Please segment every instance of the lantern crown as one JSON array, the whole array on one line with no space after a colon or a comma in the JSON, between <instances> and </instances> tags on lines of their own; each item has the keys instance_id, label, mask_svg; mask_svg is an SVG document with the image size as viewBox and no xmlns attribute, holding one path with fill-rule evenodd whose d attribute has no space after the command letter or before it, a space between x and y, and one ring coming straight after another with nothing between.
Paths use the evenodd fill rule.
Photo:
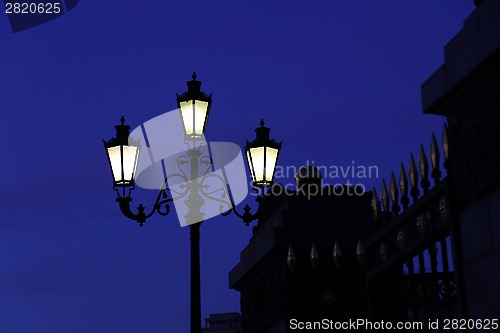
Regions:
<instances>
[{"instance_id":1,"label":"lantern crown","mask_svg":"<svg viewBox=\"0 0 500 333\"><path fill-rule=\"evenodd\" d=\"M115 126L116 134L115 136L108 140L102 140L104 144L105 148L109 148L119 146L131 146L139 148L140 146L140 140L136 140L131 137L129 137L130 133L130 126L125 124L125 119L123 114L120 119L120 124Z\"/></svg>"},{"instance_id":2,"label":"lantern crown","mask_svg":"<svg viewBox=\"0 0 500 333\"><path fill-rule=\"evenodd\" d=\"M256 138L252 141L250 141L246 140L246 147L249 148L264 146L270 147L276 149L280 149L281 147L282 142L278 143L275 139L271 139L270 136L270 128L264 126L265 124L263 119L262 118L260 122L260 126L255 129L256 134Z\"/></svg>"},{"instance_id":3,"label":"lantern crown","mask_svg":"<svg viewBox=\"0 0 500 333\"><path fill-rule=\"evenodd\" d=\"M176 94L178 103L183 102L181 101L198 100L212 103L212 94L207 94L201 91L201 87L202 81L197 80L197 76L194 71L192 75L192 80L187 81L188 90L180 95Z\"/></svg>"}]
</instances>

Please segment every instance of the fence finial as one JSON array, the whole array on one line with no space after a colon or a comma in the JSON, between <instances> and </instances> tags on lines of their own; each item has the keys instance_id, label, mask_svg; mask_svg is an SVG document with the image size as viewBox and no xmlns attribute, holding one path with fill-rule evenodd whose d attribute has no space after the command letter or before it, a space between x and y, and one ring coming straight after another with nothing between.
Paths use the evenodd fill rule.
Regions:
<instances>
[{"instance_id":1,"label":"fence finial","mask_svg":"<svg viewBox=\"0 0 500 333\"><path fill-rule=\"evenodd\" d=\"M333 257L334 264L337 269L341 267L342 255L342 251L341 253L340 247L337 240L336 239L334 246L332 257Z\"/></svg>"},{"instance_id":2,"label":"fence finial","mask_svg":"<svg viewBox=\"0 0 500 333\"><path fill-rule=\"evenodd\" d=\"M401 204L403 205L403 209L407 209L409 204L408 191L408 180L405 168L403 162L401 162L399 178L399 184L402 197L401 200Z\"/></svg>"},{"instance_id":3,"label":"fence finial","mask_svg":"<svg viewBox=\"0 0 500 333\"><path fill-rule=\"evenodd\" d=\"M318 252L314 243L313 242L311 249L309 258L312 266L313 270L317 270L319 265L319 256Z\"/></svg>"},{"instance_id":4,"label":"fence finial","mask_svg":"<svg viewBox=\"0 0 500 333\"><path fill-rule=\"evenodd\" d=\"M356 248L356 252L355 252L358 263L359 266L362 267L365 265L365 261L366 257L365 256L365 252L362 243L360 239L359 238L357 244Z\"/></svg>"},{"instance_id":5,"label":"fence finial","mask_svg":"<svg viewBox=\"0 0 500 333\"><path fill-rule=\"evenodd\" d=\"M382 181L382 186L381 199L382 207L384 211L384 215L389 218L389 214L388 214L390 210L389 206L389 196L388 191L385 180L384 178Z\"/></svg>"},{"instance_id":6,"label":"fence finial","mask_svg":"<svg viewBox=\"0 0 500 333\"><path fill-rule=\"evenodd\" d=\"M411 189L410 193L412 197L414 202L418 200L419 193L418 184L418 175L416 166L413 154L411 154L410 161L409 174L408 172Z\"/></svg>"},{"instance_id":7,"label":"fence finial","mask_svg":"<svg viewBox=\"0 0 500 333\"><path fill-rule=\"evenodd\" d=\"M419 161L418 161L420 173L422 179L421 181L421 185L425 193L427 192L430 186L430 183L428 179L428 162L426 154L423 146L421 143L420 148Z\"/></svg>"},{"instance_id":8,"label":"fence finial","mask_svg":"<svg viewBox=\"0 0 500 333\"><path fill-rule=\"evenodd\" d=\"M380 204L377 193L375 188L374 187L372 194L372 199L371 203L372 213L375 220L377 222L380 217Z\"/></svg>"},{"instance_id":9,"label":"fence finial","mask_svg":"<svg viewBox=\"0 0 500 333\"><path fill-rule=\"evenodd\" d=\"M448 129L446 123L444 123L442 137L442 146L444 161L444 166L448 171L449 165L449 152L448 133Z\"/></svg>"},{"instance_id":10,"label":"fence finial","mask_svg":"<svg viewBox=\"0 0 500 333\"><path fill-rule=\"evenodd\" d=\"M295 272L296 258L291 245L290 245L288 250L287 259L287 264L290 271L291 272Z\"/></svg>"},{"instance_id":11,"label":"fence finial","mask_svg":"<svg viewBox=\"0 0 500 333\"><path fill-rule=\"evenodd\" d=\"M395 217L398 216L400 209L398 200L399 198L399 194L398 189L396 183L394 172L391 172L390 185L390 193L392 204L392 211Z\"/></svg>"},{"instance_id":12,"label":"fence finial","mask_svg":"<svg viewBox=\"0 0 500 333\"><path fill-rule=\"evenodd\" d=\"M434 133L433 131L431 140L430 153L431 165L433 170L432 173L432 177L434 180L435 184L439 183L441 177L440 164L440 154L436 138Z\"/></svg>"}]
</instances>

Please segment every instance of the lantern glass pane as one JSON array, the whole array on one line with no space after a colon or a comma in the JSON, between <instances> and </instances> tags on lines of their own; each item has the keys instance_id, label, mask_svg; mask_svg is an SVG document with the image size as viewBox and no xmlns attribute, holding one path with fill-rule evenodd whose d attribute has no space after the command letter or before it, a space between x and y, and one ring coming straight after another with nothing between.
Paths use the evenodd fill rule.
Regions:
<instances>
[{"instance_id":1,"label":"lantern glass pane","mask_svg":"<svg viewBox=\"0 0 500 333\"><path fill-rule=\"evenodd\" d=\"M138 149L138 147L130 146L123 146L123 163L124 175L123 179L125 182L129 182L134 180L135 173L137 165Z\"/></svg>"},{"instance_id":2,"label":"lantern glass pane","mask_svg":"<svg viewBox=\"0 0 500 333\"><path fill-rule=\"evenodd\" d=\"M267 151L266 152L266 180L270 183L273 179L274 173L278 155L278 150L273 148L266 147Z\"/></svg>"},{"instance_id":3,"label":"lantern glass pane","mask_svg":"<svg viewBox=\"0 0 500 333\"><path fill-rule=\"evenodd\" d=\"M133 146L115 146L107 149L112 171L113 177L116 185L128 185L133 179L135 172L137 164L138 152L138 148ZM123 148L123 174L122 171L122 167L121 148Z\"/></svg>"},{"instance_id":4,"label":"lantern glass pane","mask_svg":"<svg viewBox=\"0 0 500 333\"><path fill-rule=\"evenodd\" d=\"M107 150L111 166L113 177L115 182L119 182L121 179L121 161L120 146L116 146L108 148L107 149Z\"/></svg>"},{"instance_id":5,"label":"lantern glass pane","mask_svg":"<svg viewBox=\"0 0 500 333\"><path fill-rule=\"evenodd\" d=\"M207 114L208 106L208 102L201 101L197 100L195 100L195 129L194 133L197 135L203 135L204 126Z\"/></svg>"},{"instance_id":6,"label":"lantern glass pane","mask_svg":"<svg viewBox=\"0 0 500 333\"><path fill-rule=\"evenodd\" d=\"M193 102L191 99L190 101L180 102L181 114L184 127L185 131L186 134L189 135L193 134L194 127L193 118Z\"/></svg>"},{"instance_id":7,"label":"lantern glass pane","mask_svg":"<svg viewBox=\"0 0 500 333\"><path fill-rule=\"evenodd\" d=\"M262 182L264 179L264 166L265 168L264 159L264 147L258 147L256 148L251 148L249 149L251 157L252 166L254 177L254 182Z\"/></svg>"},{"instance_id":8,"label":"lantern glass pane","mask_svg":"<svg viewBox=\"0 0 500 333\"><path fill-rule=\"evenodd\" d=\"M247 160L249 166L250 172L252 179L253 182L255 182L254 168L253 167L252 160L251 160L249 151L247 150L246 154Z\"/></svg>"}]
</instances>

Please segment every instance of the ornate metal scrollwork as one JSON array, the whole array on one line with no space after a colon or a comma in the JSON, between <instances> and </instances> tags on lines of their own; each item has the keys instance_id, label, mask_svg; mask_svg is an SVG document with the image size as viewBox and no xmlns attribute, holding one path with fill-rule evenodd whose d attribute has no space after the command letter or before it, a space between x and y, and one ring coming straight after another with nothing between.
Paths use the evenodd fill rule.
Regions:
<instances>
[{"instance_id":1,"label":"ornate metal scrollwork","mask_svg":"<svg viewBox=\"0 0 500 333\"><path fill-rule=\"evenodd\" d=\"M433 297L434 292L433 291L433 285L429 281L425 281L425 282L418 284L415 289L417 297L421 300L431 300Z\"/></svg>"},{"instance_id":2,"label":"ornate metal scrollwork","mask_svg":"<svg viewBox=\"0 0 500 333\"><path fill-rule=\"evenodd\" d=\"M188 178L186 175L184 171L182 166L187 164L188 166L189 164L189 157L186 155L181 155L177 157L177 164L178 168L182 174L182 175L186 181L186 183Z\"/></svg>"},{"instance_id":3,"label":"ornate metal scrollwork","mask_svg":"<svg viewBox=\"0 0 500 333\"><path fill-rule=\"evenodd\" d=\"M333 305L335 301L335 293L330 289L328 289L321 292L320 297L322 304L326 305L327 306Z\"/></svg>"},{"instance_id":4,"label":"ornate metal scrollwork","mask_svg":"<svg viewBox=\"0 0 500 333\"><path fill-rule=\"evenodd\" d=\"M203 213L199 212L199 204L203 202L203 198L220 203L220 214L226 216L233 212L248 226L250 222L257 219L260 215L260 204L258 211L254 214L250 213L251 209L248 204L244 206L242 214L235 210L235 204L228 186L224 178L220 175L216 173L209 173L213 164L210 156L202 155L197 149L196 151L190 150L187 154L179 155L176 161L179 172L171 174L166 177L150 212L146 212L146 207L141 204L137 208L137 213L133 213L130 204L133 199L129 196L119 196L117 200L124 215L129 218L136 221L142 226L149 217L156 213L163 216L168 215L170 211L170 202L186 197L186 203L190 209L197 211L197 217L202 217ZM202 177L194 179L189 179L184 170L184 165L190 165L190 163L197 163L195 170L202 165L206 166L206 170L202 170ZM168 186L169 182L178 177L177 186ZM219 184L215 186L212 180L216 180Z\"/></svg>"},{"instance_id":5,"label":"ornate metal scrollwork","mask_svg":"<svg viewBox=\"0 0 500 333\"><path fill-rule=\"evenodd\" d=\"M207 168L203 174L203 176L207 175L207 174L210 170L213 164L211 157L206 155L202 155L200 159L200 165L206 165Z\"/></svg>"},{"instance_id":6,"label":"ornate metal scrollwork","mask_svg":"<svg viewBox=\"0 0 500 333\"><path fill-rule=\"evenodd\" d=\"M399 248L403 248L406 244L407 243L407 239L405 231L403 229L398 231L396 237L396 241L399 247Z\"/></svg>"},{"instance_id":7,"label":"ornate metal scrollwork","mask_svg":"<svg viewBox=\"0 0 500 333\"><path fill-rule=\"evenodd\" d=\"M147 213L145 211L146 207L141 204L137 207L138 213L133 213L130 206L132 199L130 196L121 196L116 199L120 206L121 212L127 217L138 222L140 226L143 226L146 220L157 212L159 214L163 216L168 215L170 211L170 206L168 203L182 198L186 196L188 192L187 186L179 186L183 191L178 191L168 187L168 180L177 177L181 178L184 183L188 181L184 174L176 173L177 174L172 174L166 177L154 203L151 212ZM169 196L167 191L177 193L177 196Z\"/></svg>"},{"instance_id":8,"label":"ornate metal scrollwork","mask_svg":"<svg viewBox=\"0 0 500 333\"><path fill-rule=\"evenodd\" d=\"M226 210L232 208L232 202L227 200L226 197L228 197L228 191L225 180L221 176L217 174L212 173L202 177L201 181L200 192L205 198L221 203L220 209L221 213L224 212L224 206L227 206ZM211 179L216 179L221 182L221 186L214 189L215 190L207 191L212 187L206 182ZM215 193L220 193L220 196L214 196Z\"/></svg>"},{"instance_id":9,"label":"ornate metal scrollwork","mask_svg":"<svg viewBox=\"0 0 500 333\"><path fill-rule=\"evenodd\" d=\"M426 213L423 213L419 214L416 220L416 226L418 233L422 235L425 231L427 226L427 218Z\"/></svg>"},{"instance_id":10,"label":"ornate metal scrollwork","mask_svg":"<svg viewBox=\"0 0 500 333\"><path fill-rule=\"evenodd\" d=\"M443 280L439 285L439 292L440 296L444 299L448 299L453 298L455 297L457 292L456 287L456 286L453 280Z\"/></svg>"},{"instance_id":11,"label":"ornate metal scrollwork","mask_svg":"<svg viewBox=\"0 0 500 333\"><path fill-rule=\"evenodd\" d=\"M226 216L228 216L232 211L237 216L242 219L246 226L250 226L248 225L253 221L257 219L261 216L261 205L259 204L257 212L253 214L251 212L251 208L247 203L243 208L243 214L239 213L236 209L236 205L234 203L230 190L228 190L228 194L232 208L231 208L224 212L222 205L221 208L221 215ZM257 197L256 200L258 203L261 199L261 197Z\"/></svg>"},{"instance_id":12,"label":"ornate metal scrollwork","mask_svg":"<svg viewBox=\"0 0 500 333\"><path fill-rule=\"evenodd\" d=\"M441 218L445 218L447 216L448 212L448 204L446 198L444 198L444 197L440 199L438 204L438 208Z\"/></svg>"},{"instance_id":13,"label":"ornate metal scrollwork","mask_svg":"<svg viewBox=\"0 0 500 333\"><path fill-rule=\"evenodd\" d=\"M386 243L384 242L382 242L379 246L379 257L381 261L385 261L387 259L388 253L388 248Z\"/></svg>"}]
</instances>

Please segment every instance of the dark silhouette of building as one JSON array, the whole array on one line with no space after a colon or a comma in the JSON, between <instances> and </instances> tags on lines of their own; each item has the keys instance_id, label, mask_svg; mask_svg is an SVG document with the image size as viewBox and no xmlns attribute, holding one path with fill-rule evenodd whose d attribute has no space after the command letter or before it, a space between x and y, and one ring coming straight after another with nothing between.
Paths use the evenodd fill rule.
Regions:
<instances>
[{"instance_id":1,"label":"dark silhouette of building","mask_svg":"<svg viewBox=\"0 0 500 333\"><path fill-rule=\"evenodd\" d=\"M456 203L457 236L455 242L459 244L458 263L463 272L463 290L466 303L464 314L471 318L489 318L500 314L500 289L493 284L500 279L500 106L500 1L494 0L476 1L477 9L465 20L463 28L445 47L445 62L422 86L422 97L424 113L445 116L449 125L450 157L451 174Z\"/></svg>"},{"instance_id":2,"label":"dark silhouette of building","mask_svg":"<svg viewBox=\"0 0 500 333\"><path fill-rule=\"evenodd\" d=\"M358 264L355 254L358 240L364 241L376 228L370 209L371 194L351 187L321 187L321 178L317 170L306 175L303 168L297 178L298 191L285 191L281 185L274 185L261 203L262 215L248 246L242 251L240 263L230 272L230 287L241 292L242 332L286 332L290 319L295 318L301 321L312 321L326 318L345 320L355 317L364 317L366 313L366 297L364 287L364 272ZM335 245L343 252L334 254ZM362 194L356 196L355 191Z\"/></svg>"},{"instance_id":3,"label":"dark silhouette of building","mask_svg":"<svg viewBox=\"0 0 500 333\"><path fill-rule=\"evenodd\" d=\"M476 10L465 20L463 29L445 46L445 63L422 86L423 113L445 116L447 122L440 149L433 134L430 152L431 171L423 146L416 164L412 157L409 170L403 167L397 181L391 179L390 191L383 183L381 200L372 192L350 195L356 189L344 187L344 192L327 187L321 191L321 177L313 170L302 170L306 175L298 175L298 192L286 191L279 185L272 187L260 202L262 213L249 243L242 252L240 261L229 274L230 288L240 291L243 333L291 332L291 320L314 322L326 319L339 322L359 318L392 321L421 321L463 318L495 319L500 312L500 290L496 285L500 275L500 0L476 0ZM430 327L424 326L418 331L431 331ZM444 159L445 170L440 168Z\"/></svg>"}]
</instances>

